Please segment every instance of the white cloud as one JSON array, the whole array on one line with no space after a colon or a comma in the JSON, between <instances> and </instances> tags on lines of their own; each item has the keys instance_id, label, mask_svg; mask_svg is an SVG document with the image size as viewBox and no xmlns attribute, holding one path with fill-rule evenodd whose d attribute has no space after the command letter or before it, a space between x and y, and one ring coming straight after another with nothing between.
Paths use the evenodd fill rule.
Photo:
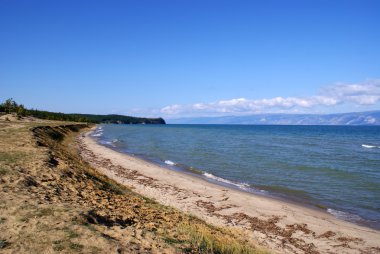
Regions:
<instances>
[{"instance_id":1,"label":"white cloud","mask_svg":"<svg viewBox=\"0 0 380 254\"><path fill-rule=\"evenodd\" d=\"M185 107L181 105L175 104L173 105L167 106L161 109L161 112L165 114L171 115L172 114L177 114L181 112L182 112Z\"/></svg>"},{"instance_id":2,"label":"white cloud","mask_svg":"<svg viewBox=\"0 0 380 254\"><path fill-rule=\"evenodd\" d=\"M337 84L334 86L328 87L322 90L322 94L329 97L334 98L343 102L350 102L355 104L364 105L372 105L380 101L380 80L369 80L360 84Z\"/></svg>"},{"instance_id":3,"label":"white cloud","mask_svg":"<svg viewBox=\"0 0 380 254\"><path fill-rule=\"evenodd\" d=\"M344 84L340 83L323 89L318 95L303 98L301 97L277 97L252 100L245 98L238 98L208 103L198 103L191 105L184 105L174 104L163 108L159 111L167 116L182 115L210 115L233 114L248 114L272 112L294 112L300 109L311 109L318 106L330 107L339 104L349 103L357 105L372 105L380 102L380 80L369 80L365 82L356 84Z\"/></svg>"}]
</instances>

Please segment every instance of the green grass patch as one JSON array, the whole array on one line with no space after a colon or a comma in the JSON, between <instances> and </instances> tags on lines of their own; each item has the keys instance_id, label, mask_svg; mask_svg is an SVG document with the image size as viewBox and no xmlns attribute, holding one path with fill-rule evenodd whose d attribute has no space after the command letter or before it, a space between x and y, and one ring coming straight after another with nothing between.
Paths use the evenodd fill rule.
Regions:
<instances>
[{"instance_id":1,"label":"green grass patch","mask_svg":"<svg viewBox=\"0 0 380 254\"><path fill-rule=\"evenodd\" d=\"M53 249L54 251L58 251L59 252L64 250L65 248L63 245L59 244L55 245L54 244Z\"/></svg>"},{"instance_id":2,"label":"green grass patch","mask_svg":"<svg viewBox=\"0 0 380 254\"><path fill-rule=\"evenodd\" d=\"M2 249L8 246L10 244L5 240L1 240L0 238L0 249Z\"/></svg>"},{"instance_id":3,"label":"green grass patch","mask_svg":"<svg viewBox=\"0 0 380 254\"><path fill-rule=\"evenodd\" d=\"M144 200L146 204L157 204L157 203L154 199L142 196L141 195L141 199Z\"/></svg>"},{"instance_id":4,"label":"green grass patch","mask_svg":"<svg viewBox=\"0 0 380 254\"><path fill-rule=\"evenodd\" d=\"M3 167L1 167L0 170L0 176L3 176L11 173L12 172L11 169Z\"/></svg>"},{"instance_id":5,"label":"green grass patch","mask_svg":"<svg viewBox=\"0 0 380 254\"><path fill-rule=\"evenodd\" d=\"M61 244L65 241L63 240L57 240L53 241L53 244L57 245L60 244Z\"/></svg>"},{"instance_id":6,"label":"green grass patch","mask_svg":"<svg viewBox=\"0 0 380 254\"><path fill-rule=\"evenodd\" d=\"M67 237L70 239L76 238L80 236L79 235L77 232L70 230L69 230L65 233L67 233Z\"/></svg>"},{"instance_id":7,"label":"green grass patch","mask_svg":"<svg viewBox=\"0 0 380 254\"><path fill-rule=\"evenodd\" d=\"M92 232L97 232L97 230L94 225L88 223L83 225L87 226L85 227L87 228Z\"/></svg>"},{"instance_id":8,"label":"green grass patch","mask_svg":"<svg viewBox=\"0 0 380 254\"><path fill-rule=\"evenodd\" d=\"M37 218L45 217L50 216L54 216L54 209L52 208L41 208L39 209L34 210L30 211L26 211L23 215L22 214L18 220L19 221L24 222L28 222L30 219ZM27 204L21 208L25 210L30 209L35 209L34 206L35 205L29 205Z\"/></svg>"},{"instance_id":9,"label":"green grass patch","mask_svg":"<svg viewBox=\"0 0 380 254\"><path fill-rule=\"evenodd\" d=\"M170 237L164 237L163 240L167 243L172 245L179 244L183 243L185 241L183 240L182 240Z\"/></svg>"},{"instance_id":10,"label":"green grass patch","mask_svg":"<svg viewBox=\"0 0 380 254\"><path fill-rule=\"evenodd\" d=\"M125 190L119 185L116 183L105 181L104 181L102 186L101 189L107 191L111 191L117 194L125 194Z\"/></svg>"},{"instance_id":11,"label":"green grass patch","mask_svg":"<svg viewBox=\"0 0 380 254\"><path fill-rule=\"evenodd\" d=\"M8 164L12 164L17 162L21 160L23 160L29 155L23 152L18 152L14 151L12 152L0 152L0 162Z\"/></svg>"},{"instance_id":12,"label":"green grass patch","mask_svg":"<svg viewBox=\"0 0 380 254\"><path fill-rule=\"evenodd\" d=\"M187 241L191 244L191 249L195 249L200 253L210 253L231 254L253 254L264 253L253 247L240 242L230 235L225 232L220 231L216 231L205 225L197 225L181 225L180 230L183 234L187 235Z\"/></svg>"},{"instance_id":13,"label":"green grass patch","mask_svg":"<svg viewBox=\"0 0 380 254\"><path fill-rule=\"evenodd\" d=\"M72 243L72 241L69 245L69 248L73 250L82 250L84 246L80 244L76 243Z\"/></svg>"},{"instance_id":14,"label":"green grass patch","mask_svg":"<svg viewBox=\"0 0 380 254\"><path fill-rule=\"evenodd\" d=\"M38 217L40 217L53 216L54 214L54 209L50 208L44 208L37 210L36 214L34 214Z\"/></svg>"}]
</instances>

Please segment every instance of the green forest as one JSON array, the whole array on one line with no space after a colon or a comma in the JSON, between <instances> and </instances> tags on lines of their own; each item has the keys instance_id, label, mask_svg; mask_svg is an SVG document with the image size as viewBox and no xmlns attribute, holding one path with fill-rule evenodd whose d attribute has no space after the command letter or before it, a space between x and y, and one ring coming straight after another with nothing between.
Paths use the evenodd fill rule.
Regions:
<instances>
[{"instance_id":1,"label":"green forest","mask_svg":"<svg viewBox=\"0 0 380 254\"><path fill-rule=\"evenodd\" d=\"M23 104L19 104L15 102L12 98L11 98L0 104L0 112L7 113L16 113L19 117L28 116L32 116L37 118L50 120L69 121L77 122L98 123L128 124L165 124L165 120L162 118L143 118L112 114L110 115L79 114L73 113L74 114L69 114L57 112L51 112L42 110L34 109L30 109L26 108Z\"/></svg>"}]
</instances>

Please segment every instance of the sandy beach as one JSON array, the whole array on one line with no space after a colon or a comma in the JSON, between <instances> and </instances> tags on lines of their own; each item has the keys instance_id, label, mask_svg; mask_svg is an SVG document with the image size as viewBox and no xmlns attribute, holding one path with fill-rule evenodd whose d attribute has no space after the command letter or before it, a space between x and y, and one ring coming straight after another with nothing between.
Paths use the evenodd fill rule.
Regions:
<instances>
[{"instance_id":1,"label":"sandy beach","mask_svg":"<svg viewBox=\"0 0 380 254\"><path fill-rule=\"evenodd\" d=\"M198 217L213 225L233 227L241 229L259 244L275 252L282 253L380 253L380 232L375 230L339 220L327 213L268 197L256 195L214 184L188 174L167 169L130 155L120 153L98 144L88 132L78 137L81 157L102 173L122 184L128 186L141 195L151 198L162 204L173 207Z\"/></svg>"}]
</instances>

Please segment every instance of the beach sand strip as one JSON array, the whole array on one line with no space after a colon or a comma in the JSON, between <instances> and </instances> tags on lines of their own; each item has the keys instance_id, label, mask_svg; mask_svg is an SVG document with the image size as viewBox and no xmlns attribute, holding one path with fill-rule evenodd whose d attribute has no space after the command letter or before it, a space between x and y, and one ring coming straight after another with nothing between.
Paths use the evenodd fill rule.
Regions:
<instances>
[{"instance_id":1,"label":"beach sand strip","mask_svg":"<svg viewBox=\"0 0 380 254\"><path fill-rule=\"evenodd\" d=\"M142 195L155 200L160 203L180 210L198 217L213 225L232 227L242 230L259 244L279 253L380 253L380 232L375 230L337 219L328 213L314 209L264 196L249 193L211 183L201 178L185 173L164 168L131 155L120 153L99 144L90 136L91 131L80 135L78 141L81 157L102 173L114 180L131 188L136 192Z\"/></svg>"}]
</instances>

